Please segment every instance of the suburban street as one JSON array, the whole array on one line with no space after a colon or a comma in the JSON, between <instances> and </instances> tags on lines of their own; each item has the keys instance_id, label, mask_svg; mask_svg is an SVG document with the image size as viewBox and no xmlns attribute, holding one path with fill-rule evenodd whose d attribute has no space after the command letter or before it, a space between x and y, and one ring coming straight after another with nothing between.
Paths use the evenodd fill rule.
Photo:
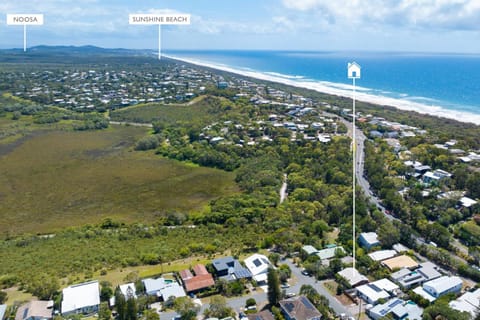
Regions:
<instances>
[{"instance_id":1,"label":"suburban street","mask_svg":"<svg viewBox=\"0 0 480 320\"><path fill-rule=\"evenodd\" d=\"M290 286L285 292L298 294L302 285L310 285L316 289L319 293L327 298L331 307L337 315L342 314L349 316L353 316L348 307L343 306L319 281L316 281L314 277L306 276L301 273L302 269L293 264L288 258L280 263L286 263L292 271L292 276L289 282ZM355 128L356 140L355 152L356 166L356 182L361 188L363 192L372 204L373 204L391 221L396 220L400 221L399 219L387 213L380 201L370 188L370 184L364 176L364 161L365 157L364 144L367 138L360 129ZM250 294L239 297L231 298L227 300L228 305L234 309L237 313L243 311L247 299L251 298L255 299L259 308L268 303L267 293L260 288ZM160 320L170 320L177 315L175 311L165 312L160 313ZM353 138L352 123L340 117L341 122L347 127L347 136ZM286 198L286 180L285 180L280 191L280 203ZM424 238L413 235L412 236L418 244L426 244ZM205 302L199 312L199 316L210 306ZM464 260L453 254L450 254L455 259ZM329 112L324 114L332 116Z\"/></svg>"},{"instance_id":2,"label":"suburban street","mask_svg":"<svg viewBox=\"0 0 480 320\"><path fill-rule=\"evenodd\" d=\"M361 188L371 203L375 205L384 215L387 218L391 221L402 221L391 214L387 214L385 207L381 204L380 200L373 192L368 181L364 176L364 158L365 160L364 145L366 139L367 139L363 132L358 128L356 127L356 153L355 155L357 163L356 168L356 182ZM340 119L347 128L347 135L352 139L352 123L340 117ZM412 237L418 245L426 245L427 243L423 237L412 234ZM452 259L456 260L462 263L467 263L464 259L452 253L449 253ZM465 252L465 249L458 240L454 239L452 244L456 247Z\"/></svg>"},{"instance_id":3,"label":"suburban street","mask_svg":"<svg viewBox=\"0 0 480 320\"><path fill-rule=\"evenodd\" d=\"M315 288L318 292L329 300L330 306L335 312L337 314L345 314L351 317L352 313L324 288L321 282L315 280L315 278L311 276L306 276L301 274L302 268L297 267L290 259L279 262L282 264L287 264L290 268L292 272L292 276L290 282L291 287L285 290L288 293L293 293L298 294L302 285L310 285ZM239 297L231 298L227 300L228 305L234 309L236 313L243 311L247 299L253 298L257 301L257 306L261 307L268 303L267 293L260 289L258 289L250 294ZM160 313L160 320L170 320L178 314L174 311ZM210 306L206 303L204 303L201 308L199 314L200 315Z\"/></svg>"}]
</instances>

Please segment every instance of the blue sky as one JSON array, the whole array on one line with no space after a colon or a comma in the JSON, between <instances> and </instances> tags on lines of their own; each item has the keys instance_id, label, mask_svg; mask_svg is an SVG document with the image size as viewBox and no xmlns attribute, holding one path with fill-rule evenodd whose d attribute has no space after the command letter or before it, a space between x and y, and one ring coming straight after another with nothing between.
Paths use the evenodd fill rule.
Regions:
<instances>
[{"instance_id":1,"label":"blue sky","mask_svg":"<svg viewBox=\"0 0 480 320\"><path fill-rule=\"evenodd\" d=\"M253 49L286 50L354 50L452 52L480 53L480 0L156 0L14 0L2 0L0 4L0 48L23 47L23 27L7 26L5 14L10 13L44 13L45 25L28 27L28 46L44 44L49 45L95 45L104 47L157 48L157 28L153 26L129 26L128 13L177 12L192 14L192 24L188 26L164 26L162 33L162 48L167 49Z\"/></svg>"}]
</instances>

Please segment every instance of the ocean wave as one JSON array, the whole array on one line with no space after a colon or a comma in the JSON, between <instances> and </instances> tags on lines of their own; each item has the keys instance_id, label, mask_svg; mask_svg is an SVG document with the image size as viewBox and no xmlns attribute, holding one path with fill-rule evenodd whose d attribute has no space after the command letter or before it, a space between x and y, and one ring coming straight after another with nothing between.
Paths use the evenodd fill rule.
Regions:
<instances>
[{"instance_id":1,"label":"ocean wave","mask_svg":"<svg viewBox=\"0 0 480 320\"><path fill-rule=\"evenodd\" d=\"M353 97L353 86L345 84L323 81L319 81L299 79L291 79L268 73L235 68L225 65L187 58L170 55L165 55L165 57L197 65L211 68L267 81L275 82L291 86L309 89L328 94L351 98ZM380 106L391 106L402 110L413 111L424 114L447 118L467 123L473 123L480 126L480 115L470 112L447 109L439 105L427 104L409 100L407 94L401 98L394 98L376 94L372 94L373 89L355 86L356 91L355 98L360 101L376 104Z\"/></svg>"},{"instance_id":2,"label":"ocean wave","mask_svg":"<svg viewBox=\"0 0 480 320\"><path fill-rule=\"evenodd\" d=\"M269 74L270 75L279 77L283 78L292 79L305 79L305 77L304 76L294 75L295 76L283 74L275 72L265 72L265 74ZM251 68L250 70L252 70Z\"/></svg>"}]
</instances>

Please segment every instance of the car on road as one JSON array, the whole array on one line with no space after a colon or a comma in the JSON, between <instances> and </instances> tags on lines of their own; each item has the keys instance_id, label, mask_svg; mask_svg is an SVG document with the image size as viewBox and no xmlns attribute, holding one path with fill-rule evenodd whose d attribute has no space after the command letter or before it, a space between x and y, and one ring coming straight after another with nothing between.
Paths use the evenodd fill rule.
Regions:
<instances>
[{"instance_id":1,"label":"car on road","mask_svg":"<svg viewBox=\"0 0 480 320\"><path fill-rule=\"evenodd\" d=\"M290 292L286 293L286 295L287 298L295 297L296 295L297 294L293 292Z\"/></svg>"},{"instance_id":2,"label":"car on road","mask_svg":"<svg viewBox=\"0 0 480 320\"><path fill-rule=\"evenodd\" d=\"M287 283L282 283L281 286L282 289L286 289L290 287L291 286Z\"/></svg>"},{"instance_id":3,"label":"car on road","mask_svg":"<svg viewBox=\"0 0 480 320\"><path fill-rule=\"evenodd\" d=\"M310 272L307 271L307 270L303 270L302 269L301 274L305 276L310 276L311 275Z\"/></svg>"}]
</instances>

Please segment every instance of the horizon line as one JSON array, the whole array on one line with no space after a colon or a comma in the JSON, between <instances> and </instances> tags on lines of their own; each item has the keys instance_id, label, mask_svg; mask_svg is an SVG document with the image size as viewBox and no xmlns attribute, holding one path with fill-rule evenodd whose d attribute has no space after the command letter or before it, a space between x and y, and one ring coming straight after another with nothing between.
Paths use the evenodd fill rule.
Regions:
<instances>
[{"instance_id":1,"label":"horizon line","mask_svg":"<svg viewBox=\"0 0 480 320\"><path fill-rule=\"evenodd\" d=\"M468 52L446 51L426 51L404 50L384 50L386 49L379 50L371 49L367 50L351 49L284 49L246 48L207 48L209 49L201 48L163 48L163 51L183 51L187 52L192 51L208 52L215 51L222 51L226 52L230 51L241 52L284 52L307 53L356 53L360 54L375 53L413 54L449 55L480 55L480 52ZM139 48L117 47L104 47L92 44L74 45L54 45L41 44L28 47L26 49L33 49L41 47L48 48L81 48L90 47L98 49L111 50L151 51L158 51L158 48ZM23 48L17 47L0 47L0 51L15 50L23 50Z\"/></svg>"}]
</instances>

